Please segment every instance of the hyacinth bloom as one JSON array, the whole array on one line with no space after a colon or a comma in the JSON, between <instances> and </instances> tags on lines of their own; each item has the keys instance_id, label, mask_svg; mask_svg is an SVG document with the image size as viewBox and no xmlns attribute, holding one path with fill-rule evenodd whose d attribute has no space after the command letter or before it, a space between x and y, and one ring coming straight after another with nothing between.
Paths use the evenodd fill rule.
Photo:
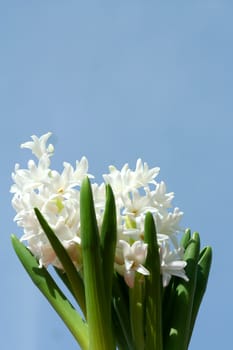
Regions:
<instances>
[{"instance_id":1,"label":"hyacinth bloom","mask_svg":"<svg viewBox=\"0 0 233 350\"><path fill-rule=\"evenodd\" d=\"M52 277L48 274L47 267L52 265L74 296L82 311L81 317L72 307L70 319L63 310L69 310L69 306L59 304L59 298L53 299L42 282L42 292L62 318L83 349L138 349L187 349L198 310L207 282L211 259L211 250L209 246L200 252L199 235L195 232L191 238L190 230L184 231L180 224L183 214L178 208L173 206L174 192L167 192L165 181L157 181L159 167L149 168L148 164L138 158L134 171L126 163L120 170L111 165L108 173L103 175L103 181L100 185L94 182L94 178L88 171L88 161L84 156L73 166L67 162L63 162L63 169L61 173L51 168L51 158L55 152L52 144L47 145L51 132L39 137L32 135L31 141L21 144L22 148L30 149L36 160L28 160L27 169L22 169L17 163L12 175L13 183L11 190L13 195L12 204L16 212L15 221L24 230L19 242L16 237L12 238L13 246L21 261L35 283L39 277L30 268L31 264L37 264L44 274L44 280L53 284L56 290L61 293ZM184 313L183 320L175 321L174 310L179 306ZM183 287L186 297L183 301L178 296ZM202 292L197 290L197 285L201 280ZM167 300L177 300L174 306ZM72 323L75 316L77 327ZM20 242L26 242L26 246Z\"/></svg>"}]
</instances>

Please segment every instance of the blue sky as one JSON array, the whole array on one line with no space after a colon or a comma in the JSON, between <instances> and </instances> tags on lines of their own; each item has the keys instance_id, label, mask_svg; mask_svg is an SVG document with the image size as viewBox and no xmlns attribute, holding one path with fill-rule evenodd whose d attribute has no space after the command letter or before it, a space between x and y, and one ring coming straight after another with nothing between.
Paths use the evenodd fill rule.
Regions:
<instances>
[{"instance_id":1,"label":"blue sky","mask_svg":"<svg viewBox=\"0 0 233 350\"><path fill-rule=\"evenodd\" d=\"M0 262L2 269L2 281L0 290L1 320L1 345L6 349L30 350L49 349L77 349L77 345L49 304L31 282L18 261L10 244L10 233L23 234L13 221L14 212L11 206L11 173L16 162L25 166L31 155L27 150L20 150L19 145L35 134L40 135L50 130L53 134L52 140L56 150L53 162L54 168L61 169L63 160L73 164L85 154L89 159L90 171L100 180L110 163L120 167L127 162L133 167L139 156L151 166L161 166L160 180L165 180L169 191L175 191L174 205L179 207L185 212L182 224L201 234L202 246L211 245L215 254L207 292L200 311L189 350L206 348L214 350L230 347L233 320L232 252L233 240L232 229L233 163L232 159L233 141L233 98L233 41L232 2L227 0L181 1L120 0L113 1L10 1L0 3L0 51L1 181L1 219Z\"/></svg>"}]
</instances>

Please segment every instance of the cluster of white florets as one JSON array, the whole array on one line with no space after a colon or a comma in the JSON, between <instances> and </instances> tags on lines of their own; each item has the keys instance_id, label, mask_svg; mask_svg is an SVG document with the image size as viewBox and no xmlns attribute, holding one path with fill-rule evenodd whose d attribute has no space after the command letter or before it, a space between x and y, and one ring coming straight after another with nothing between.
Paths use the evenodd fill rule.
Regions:
<instances>
[{"instance_id":1,"label":"cluster of white florets","mask_svg":"<svg viewBox=\"0 0 233 350\"><path fill-rule=\"evenodd\" d=\"M147 245L144 241L144 223L146 212L152 212L155 221L161 261L161 271L163 278L163 285L167 286L172 275L187 279L184 269L187 263L183 260L183 251L179 244L178 236L181 231L180 223L183 213L177 208L172 208L173 192L167 193L165 183L155 181L160 169L156 167L149 169L147 164L138 159L135 170L131 170L126 163L120 171L113 166L109 166L109 173L103 175L104 182L100 185L93 183L92 188L98 226L101 227L105 204L105 184L111 184L115 199L117 214L117 231L118 237L115 258L115 270L124 277L128 286L133 287L135 272L148 276L149 272L144 265L147 254ZM34 213L34 207L38 208L67 250L77 269L82 269L82 244L80 236L80 187L83 179L87 176L94 178L88 172L88 160L83 156L80 161L76 161L75 168L67 162L63 162L64 170L60 173L50 168L50 159L54 152L54 146L46 143L52 133L47 133L39 138L33 134L31 141L22 144L21 148L29 148L37 159L37 162L29 160L27 169L21 169L17 163L12 177L14 182L11 188L13 195L12 204L17 213L15 219L18 225L23 228L24 233L20 240L27 241L28 247L38 260L41 266L47 266L51 264L57 267L61 267L58 259L40 225Z\"/></svg>"}]
</instances>

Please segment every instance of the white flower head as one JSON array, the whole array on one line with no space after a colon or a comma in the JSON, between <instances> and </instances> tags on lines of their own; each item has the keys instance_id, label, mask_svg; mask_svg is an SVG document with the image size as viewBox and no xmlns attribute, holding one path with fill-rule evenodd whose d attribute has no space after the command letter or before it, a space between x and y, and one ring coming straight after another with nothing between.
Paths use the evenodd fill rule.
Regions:
<instances>
[{"instance_id":1,"label":"white flower head","mask_svg":"<svg viewBox=\"0 0 233 350\"><path fill-rule=\"evenodd\" d=\"M136 165L135 171L132 171L127 163L123 166L121 170L119 170L114 166L109 166L109 174L104 174L103 177L106 183L110 184L116 196L120 195L123 193L132 191L135 189L146 187L150 184L156 184L155 178L158 174L161 169L157 167L150 169L149 168L147 163L143 163L141 159L138 159Z\"/></svg>"},{"instance_id":2,"label":"white flower head","mask_svg":"<svg viewBox=\"0 0 233 350\"><path fill-rule=\"evenodd\" d=\"M124 275L124 279L128 286L132 288L134 284L135 271L143 275L149 275L149 272L143 265L145 262L147 254L147 244L141 241L135 241L132 246L127 242L123 240L119 240L118 245L119 243L118 250L118 255L116 258L116 267L121 274Z\"/></svg>"},{"instance_id":3,"label":"white flower head","mask_svg":"<svg viewBox=\"0 0 233 350\"><path fill-rule=\"evenodd\" d=\"M171 250L168 243L167 242L163 242L163 244L160 248L160 249L161 270L163 282L163 286L166 287L169 283L172 276L177 276L184 279L186 281L188 281L188 277L186 275L184 268L185 268L187 264L182 258L183 253L182 249L176 250Z\"/></svg>"},{"instance_id":4,"label":"white flower head","mask_svg":"<svg viewBox=\"0 0 233 350\"><path fill-rule=\"evenodd\" d=\"M135 188L143 187L147 187L150 184L156 184L155 178L156 178L159 173L160 169L159 167L155 167L151 169L149 169L148 165L145 161L144 164L141 159L138 159L136 165L135 171L132 174L133 181Z\"/></svg>"},{"instance_id":5,"label":"white flower head","mask_svg":"<svg viewBox=\"0 0 233 350\"><path fill-rule=\"evenodd\" d=\"M173 192L167 193L166 184L162 181L157 183L156 178L160 171L159 167L149 168L148 164L138 159L134 170L130 169L127 163L119 170L114 166L109 166L109 173L103 175L104 181L100 186L96 183L92 184L92 191L98 227L101 231L106 200L105 193L106 184L110 184L114 194L116 204L117 224L117 245L115 255L115 270L123 276L128 286L133 287L136 272L144 276L150 275L148 269L144 266L147 254L147 245L144 241L144 228L146 213L151 212L154 218L156 226L158 243L160 247L161 271L164 287L168 284L172 275L186 279L184 268L186 264L183 260L177 236L182 229L179 224L183 214L178 208L172 208ZM27 168L23 170L18 163L12 175L13 183L10 190L13 194L12 204L16 212L15 220L19 226L23 228L22 241L27 241L28 247L38 259L41 265L47 266L51 264L60 268L62 267L46 236L40 226L33 209L38 208L59 239L70 255L78 270L82 265L82 244L80 236L80 186L85 176L94 177L88 173L88 160L84 157L73 166L67 162L63 162L63 170L59 172L51 167L51 157L55 151L52 144L46 145L52 132L48 132L40 137L33 135L31 141L23 143L20 147L30 149L37 159L28 161Z\"/></svg>"},{"instance_id":6,"label":"white flower head","mask_svg":"<svg viewBox=\"0 0 233 350\"><path fill-rule=\"evenodd\" d=\"M26 143L21 144L21 148L27 148L31 149L32 152L38 159L42 157L42 155L46 154L49 156L51 156L53 154L54 150L54 148L52 144L48 144L50 145L46 146L47 141L52 134L53 133L49 132L43 135L39 138L35 135L31 135L32 141L24 142Z\"/></svg>"},{"instance_id":7,"label":"white flower head","mask_svg":"<svg viewBox=\"0 0 233 350\"><path fill-rule=\"evenodd\" d=\"M34 212L34 207L38 208L67 250L75 258L74 249L74 244L81 245L80 234L79 192L81 183L85 176L92 176L87 173L88 169L88 160L83 156L80 161L76 161L76 169L66 162L63 163L64 168L61 173L50 168L50 157L53 151L53 146L46 144L52 133L48 133L39 137L33 135L31 141L25 143L20 147L31 149L33 154L38 158L38 164L32 160L28 161L28 169L21 169L17 164L12 177L15 183L10 187L13 194L12 204L17 213L15 219L18 225L24 229L24 233L21 240L27 241L28 247L39 260L41 265L45 265L52 264L58 267L58 261L46 237L39 224Z\"/></svg>"},{"instance_id":8,"label":"white flower head","mask_svg":"<svg viewBox=\"0 0 233 350\"><path fill-rule=\"evenodd\" d=\"M114 166L109 166L109 174L104 174L103 177L105 181L105 183L110 184L114 193L117 199L123 192L128 192L130 188L131 180L131 172L127 163L121 168L123 169L119 170Z\"/></svg>"},{"instance_id":9,"label":"white flower head","mask_svg":"<svg viewBox=\"0 0 233 350\"><path fill-rule=\"evenodd\" d=\"M167 193L166 190L166 185L164 181L159 182L161 183L157 183L156 189L151 194L154 205L155 206L159 209L160 208L170 208L171 206L171 202L174 197L174 192Z\"/></svg>"}]
</instances>

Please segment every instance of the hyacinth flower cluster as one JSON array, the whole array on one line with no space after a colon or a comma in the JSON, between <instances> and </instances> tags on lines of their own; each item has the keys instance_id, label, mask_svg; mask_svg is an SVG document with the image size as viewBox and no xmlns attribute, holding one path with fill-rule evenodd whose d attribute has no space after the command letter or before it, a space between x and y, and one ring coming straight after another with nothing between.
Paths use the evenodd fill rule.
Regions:
<instances>
[{"instance_id":1,"label":"hyacinth flower cluster","mask_svg":"<svg viewBox=\"0 0 233 350\"><path fill-rule=\"evenodd\" d=\"M30 142L22 143L21 147L30 149L36 160L28 160L27 169L22 169L17 163L12 175L13 183L11 190L13 194L12 204L16 212L15 221L24 230L20 241L16 236L12 236L12 243L16 253L32 279L66 324L82 349L101 350L121 349L184 350L188 348L197 314L206 288L211 262L211 247L206 247L200 251L200 234L183 229L180 224L183 214L178 208L172 206L174 192L167 192L165 183L156 181L160 171L158 167L151 168L139 158L133 171L126 163L120 170L113 166L109 166L109 173L103 175L103 181L99 186L88 171L88 160L84 157L73 166L67 162L63 162L63 169L61 173L51 168L51 158L54 153L54 146L48 143L51 132L39 137L33 135ZM73 296L77 307L73 306L64 294L49 271L48 266L53 267Z\"/></svg>"}]
</instances>

